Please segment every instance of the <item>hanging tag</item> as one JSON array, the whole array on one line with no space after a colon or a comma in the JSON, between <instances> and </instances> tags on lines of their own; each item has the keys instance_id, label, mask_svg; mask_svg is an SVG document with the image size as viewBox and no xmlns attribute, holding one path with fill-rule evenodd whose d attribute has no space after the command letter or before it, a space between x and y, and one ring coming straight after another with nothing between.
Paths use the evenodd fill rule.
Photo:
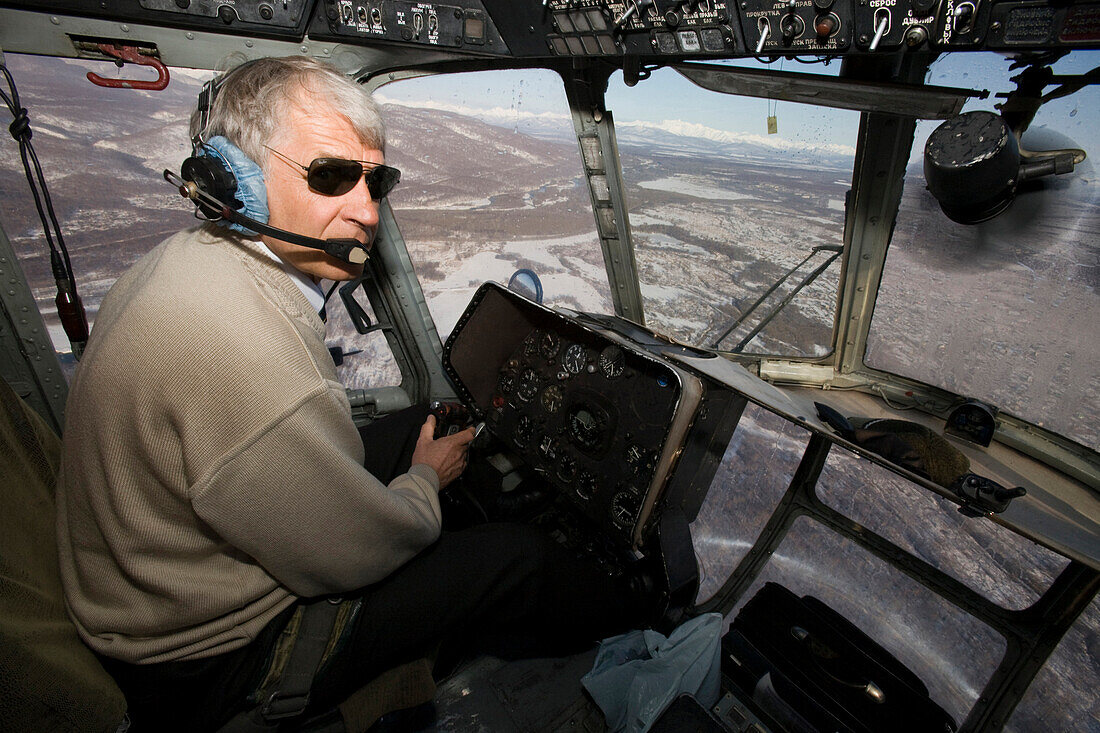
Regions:
<instances>
[{"instance_id":1,"label":"hanging tag","mask_svg":"<svg viewBox=\"0 0 1100 733\"><path fill-rule=\"evenodd\" d=\"M777 134L778 130L777 121L777 115L769 115L767 118L767 130L768 134Z\"/></svg>"}]
</instances>

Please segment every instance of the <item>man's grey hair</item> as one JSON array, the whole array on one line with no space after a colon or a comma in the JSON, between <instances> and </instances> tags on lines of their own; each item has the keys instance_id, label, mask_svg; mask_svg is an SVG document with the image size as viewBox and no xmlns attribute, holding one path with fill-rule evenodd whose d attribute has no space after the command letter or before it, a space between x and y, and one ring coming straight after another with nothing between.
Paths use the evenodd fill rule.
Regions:
<instances>
[{"instance_id":1,"label":"man's grey hair","mask_svg":"<svg viewBox=\"0 0 1100 733\"><path fill-rule=\"evenodd\" d=\"M366 90L332 65L311 58L293 56L281 58L265 58L247 62L227 72L221 79L205 130L200 130L200 114L197 108L193 113L189 125L192 138L201 131L204 141L218 135L224 136L264 169L268 158L266 147L275 140L293 105L301 99L323 100L337 112L347 118L363 143L371 148L385 151L385 132L379 108Z\"/></svg>"}]
</instances>

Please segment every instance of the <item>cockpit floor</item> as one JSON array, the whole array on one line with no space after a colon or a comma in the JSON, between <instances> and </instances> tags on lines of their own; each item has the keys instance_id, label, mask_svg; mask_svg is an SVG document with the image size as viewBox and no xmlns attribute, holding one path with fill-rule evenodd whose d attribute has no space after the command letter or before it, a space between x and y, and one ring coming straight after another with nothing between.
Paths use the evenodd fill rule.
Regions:
<instances>
[{"instance_id":1,"label":"cockpit floor","mask_svg":"<svg viewBox=\"0 0 1100 733\"><path fill-rule=\"evenodd\" d=\"M607 729L602 712L585 694L580 680L592 667L597 652L593 649L573 656L509 661L490 656L482 656L464 665L440 684L435 699L435 721L417 731L421 733L461 731L465 733L555 733L560 730L578 733L604 733Z\"/></svg>"}]
</instances>

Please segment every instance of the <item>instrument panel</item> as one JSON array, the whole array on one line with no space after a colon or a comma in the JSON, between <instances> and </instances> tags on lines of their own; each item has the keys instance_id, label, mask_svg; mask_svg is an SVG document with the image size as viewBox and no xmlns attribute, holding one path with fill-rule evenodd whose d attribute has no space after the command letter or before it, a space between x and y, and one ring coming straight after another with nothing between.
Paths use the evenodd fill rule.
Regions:
<instances>
[{"instance_id":1,"label":"instrument panel","mask_svg":"<svg viewBox=\"0 0 1100 733\"><path fill-rule=\"evenodd\" d=\"M706 389L700 379L616 333L531 302L491 282L479 289L444 347L444 369L465 404L486 424L486 428L556 490L557 494L607 534L623 544L639 545L670 484L680 507L693 516L714 472L706 473L708 441L692 437L692 428L703 425L708 436L714 433L707 421L698 419ZM727 410L715 407L712 421L729 429L717 439L728 440L733 425L721 420ZM687 445L691 464L679 481L673 480Z\"/></svg>"},{"instance_id":2,"label":"instrument panel","mask_svg":"<svg viewBox=\"0 0 1100 733\"><path fill-rule=\"evenodd\" d=\"M631 59L638 64L666 61L755 56L825 56L926 50L982 50L1013 51L1100 47L1100 3L1095 0L621 0L448 0L442 3L411 0L119 0L108 4L98 0L0 0L0 6L50 13L196 29L208 32L365 45L380 44L486 57L597 57Z\"/></svg>"},{"instance_id":3,"label":"instrument panel","mask_svg":"<svg viewBox=\"0 0 1100 733\"><path fill-rule=\"evenodd\" d=\"M632 534L640 516L643 500L655 480L655 472L681 392L678 376L672 370L582 328L560 325L556 328L532 328L499 369L497 383L485 415L488 427L591 519L608 525L627 538Z\"/></svg>"}]
</instances>

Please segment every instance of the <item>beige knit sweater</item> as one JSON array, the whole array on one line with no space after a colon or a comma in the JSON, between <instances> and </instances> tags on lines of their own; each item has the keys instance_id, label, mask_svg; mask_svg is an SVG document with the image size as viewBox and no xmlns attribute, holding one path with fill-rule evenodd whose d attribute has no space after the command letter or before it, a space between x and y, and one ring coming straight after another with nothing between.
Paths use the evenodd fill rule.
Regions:
<instances>
[{"instance_id":1,"label":"beige knit sweater","mask_svg":"<svg viewBox=\"0 0 1100 733\"><path fill-rule=\"evenodd\" d=\"M324 341L324 325L289 277L250 241L209 226L176 234L149 253L118 281L104 299L70 392L58 494L58 534L60 567L69 612L85 642L102 654L138 664L206 657L241 647L297 597L339 593L381 580L436 539L440 530L437 474L420 464L385 486L362 468L363 448Z\"/></svg>"}]
</instances>

